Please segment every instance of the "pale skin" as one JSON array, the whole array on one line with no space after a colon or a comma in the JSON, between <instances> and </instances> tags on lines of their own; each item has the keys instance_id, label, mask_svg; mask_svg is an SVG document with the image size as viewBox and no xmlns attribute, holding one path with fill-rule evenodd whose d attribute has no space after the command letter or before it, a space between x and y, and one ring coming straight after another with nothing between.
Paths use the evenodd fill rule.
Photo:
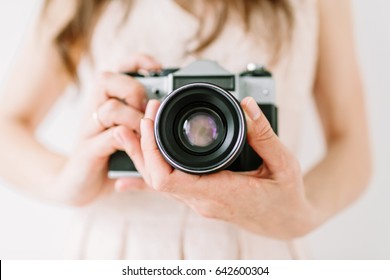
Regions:
<instances>
[{"instance_id":1,"label":"pale skin","mask_svg":"<svg viewBox=\"0 0 390 280\"><path fill-rule=\"evenodd\" d=\"M189 175L174 169L164 161L156 146L153 133L153 123L160 102L153 100L147 104L143 87L131 77L108 72L101 74L97 80L95 92L85 111L85 119L81 135L74 151L66 157L50 151L35 139L34 132L56 100L71 81L62 64L59 56L51 42L56 31L67 18L63 8L59 9L61 16L52 16L57 22L44 29L42 36L33 32L1 95L0 106L0 175L21 189L47 200L82 206L111 191L152 191L177 198L202 216L223 220L261 235L282 239L290 239L307 234L354 201L363 191L368 182L370 173L370 154L362 85L354 49L350 1L320 0L319 5L320 24L319 53L314 92L315 101L321 119L327 146L326 156L307 174L302 174L297 160L273 132L268 122L252 98L245 98L241 103L247 117L249 143L264 160L264 164L256 171L239 173L227 171L201 176ZM108 157L117 149L125 150L133 160L143 178L111 180L106 177ZM139 69L158 69L162 67L153 57L137 54L117 67L117 71L135 71ZM97 124L91 117L94 111L98 111L101 124Z\"/></svg>"}]
</instances>

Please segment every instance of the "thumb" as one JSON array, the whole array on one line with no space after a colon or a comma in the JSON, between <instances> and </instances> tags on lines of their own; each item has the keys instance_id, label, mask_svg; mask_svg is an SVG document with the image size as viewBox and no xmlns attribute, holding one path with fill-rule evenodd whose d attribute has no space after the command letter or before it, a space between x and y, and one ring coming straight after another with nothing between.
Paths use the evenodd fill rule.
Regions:
<instances>
[{"instance_id":1,"label":"thumb","mask_svg":"<svg viewBox=\"0 0 390 280\"><path fill-rule=\"evenodd\" d=\"M241 105L244 110L247 117L247 139L249 144L262 159L268 168L273 172L283 170L286 166L290 156L288 150L281 142L275 133L266 117L259 107L255 100L251 97L247 97L242 100Z\"/></svg>"}]
</instances>

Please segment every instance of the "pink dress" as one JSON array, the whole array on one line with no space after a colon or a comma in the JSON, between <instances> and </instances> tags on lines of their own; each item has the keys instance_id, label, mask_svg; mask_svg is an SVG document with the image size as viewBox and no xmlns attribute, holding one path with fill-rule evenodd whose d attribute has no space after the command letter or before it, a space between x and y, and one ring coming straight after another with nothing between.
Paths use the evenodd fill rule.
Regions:
<instances>
[{"instance_id":1,"label":"pink dress","mask_svg":"<svg viewBox=\"0 0 390 280\"><path fill-rule=\"evenodd\" d=\"M79 211L67 248L67 258L88 259L292 259L305 257L296 241L281 241L256 235L222 221L204 218L195 213L184 204L162 194L134 191L127 193L116 193L103 197L91 205ZM187 42L194 37L198 24L197 19L170 0L139 0L134 2L129 17L122 21L123 10L118 1L113 1L98 23L92 42L93 65L86 60L81 63L79 70L83 94L91 92L95 75L100 71L113 69L118 62L125 61L128 56L135 53L145 53L156 57L164 67L183 66L197 58L186 55ZM291 47L283 53L277 65L272 70L277 84L277 103L279 110L279 134L282 141L295 153L299 153L299 131L302 125L302 106L309 100L312 90L316 64L318 24L316 0L300 0L293 3L295 18L295 28ZM222 34L201 56L218 62L230 71L239 72L250 62L264 63L270 59L265 50L265 42L244 34L240 26L231 19L227 24Z\"/></svg>"}]
</instances>

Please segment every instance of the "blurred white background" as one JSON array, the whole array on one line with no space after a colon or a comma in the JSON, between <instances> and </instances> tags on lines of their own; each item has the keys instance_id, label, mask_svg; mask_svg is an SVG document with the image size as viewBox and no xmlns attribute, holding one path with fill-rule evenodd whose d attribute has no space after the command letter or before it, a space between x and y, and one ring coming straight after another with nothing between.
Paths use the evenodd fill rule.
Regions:
<instances>
[{"instance_id":1,"label":"blurred white background","mask_svg":"<svg viewBox=\"0 0 390 280\"><path fill-rule=\"evenodd\" d=\"M356 16L356 31L359 55L367 91L367 102L374 154L375 170L371 185L366 193L359 201L313 233L305 239L311 257L318 259L390 259L390 96L390 20L388 14L390 7L390 1L380 0L362 1L354 0L354 9ZM74 213L74 209L45 204L18 192L0 180L0 259L57 259L62 258L66 238ZM3 84L12 61L20 46L34 16L39 10L40 0L19 0L7 1L1 0L0 5L0 83ZM313 155L318 154L314 151L321 146L319 137L312 130L318 131L311 107L307 109L307 115L304 135L305 146L313 150ZM51 138L52 145L60 148L62 135L49 123L42 131L42 137ZM301 159L306 167L316 156ZM64 101L58 106L67 106ZM22 83L24 77L20 77Z\"/></svg>"}]
</instances>

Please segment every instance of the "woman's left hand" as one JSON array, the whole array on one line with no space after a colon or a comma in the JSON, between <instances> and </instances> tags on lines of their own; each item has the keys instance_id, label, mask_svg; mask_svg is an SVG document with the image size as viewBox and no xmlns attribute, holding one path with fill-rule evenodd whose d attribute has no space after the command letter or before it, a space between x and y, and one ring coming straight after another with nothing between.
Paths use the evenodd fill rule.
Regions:
<instances>
[{"instance_id":1,"label":"woman's left hand","mask_svg":"<svg viewBox=\"0 0 390 280\"><path fill-rule=\"evenodd\" d=\"M246 114L248 131L247 138L250 145L263 158L263 163L258 170L247 172L239 172L223 171L209 175L191 175L173 168L165 161L156 145L153 126L156 113L160 103L155 100L150 101L145 112L145 118L141 120L141 144L130 135L130 131L122 130L114 136L132 159L138 169L148 185L157 191L168 194L184 202L201 215L206 217L224 220L261 235L282 239L289 239L301 236L312 230L316 224L316 217L314 208L309 202L305 193L303 178L298 162L295 158L281 142L274 132L265 116L261 111L253 98L247 97L240 103ZM122 184L126 183L125 179Z\"/></svg>"}]
</instances>

